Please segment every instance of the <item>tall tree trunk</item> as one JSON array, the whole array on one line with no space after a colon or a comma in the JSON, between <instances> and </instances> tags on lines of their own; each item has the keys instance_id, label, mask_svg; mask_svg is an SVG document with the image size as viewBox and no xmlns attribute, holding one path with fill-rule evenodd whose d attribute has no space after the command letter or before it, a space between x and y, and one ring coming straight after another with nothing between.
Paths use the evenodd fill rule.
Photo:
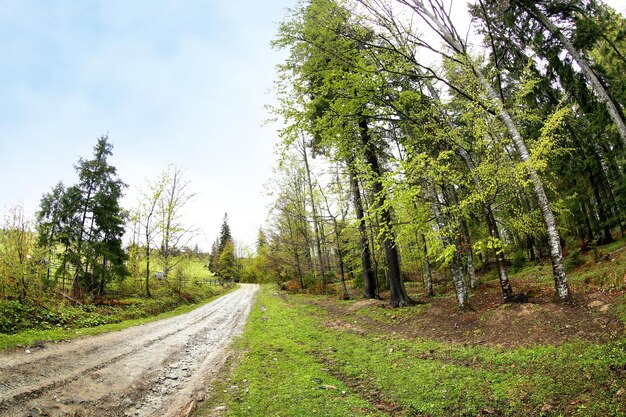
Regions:
<instances>
[{"instance_id":1,"label":"tall tree trunk","mask_svg":"<svg viewBox=\"0 0 626 417\"><path fill-rule=\"evenodd\" d=\"M511 284L506 269L506 262L502 248L496 248L495 251L496 260L499 277L499 281L503 296L503 301L506 303L512 300L513 293ZM501 239L496 220L490 205L485 205L484 208L490 236L496 241L501 242Z\"/></svg>"},{"instance_id":2,"label":"tall tree trunk","mask_svg":"<svg viewBox=\"0 0 626 417\"><path fill-rule=\"evenodd\" d=\"M368 124L364 116L359 119L359 127L365 158L374 176L372 187L374 203L379 211L380 215L381 226L383 230L382 243L384 251L391 294L391 298L390 302L393 307L401 307L409 305L412 303L406 291L401 275L399 255L396 246L394 233L392 229L392 221L391 214L386 204L386 195L380 178L382 174L378 158L371 139Z\"/></svg>"},{"instance_id":3,"label":"tall tree trunk","mask_svg":"<svg viewBox=\"0 0 626 417\"><path fill-rule=\"evenodd\" d=\"M583 201L579 202L581 212L583 217L584 225L583 229L586 233L587 242L592 242L594 238L593 232L586 205Z\"/></svg>"},{"instance_id":4,"label":"tall tree trunk","mask_svg":"<svg viewBox=\"0 0 626 417\"><path fill-rule=\"evenodd\" d=\"M495 253L498 272L500 285L505 303L511 300L513 293L506 269L506 261L502 250L495 249ZM492 239L501 243L501 238L495 217L492 210L491 204L485 201L482 205L485 217L488 227L489 234ZM473 172L475 168L470 156L465 149L459 147L461 155L473 177L474 184L477 190L481 191L480 183L477 177Z\"/></svg>"},{"instance_id":5,"label":"tall tree trunk","mask_svg":"<svg viewBox=\"0 0 626 417\"><path fill-rule=\"evenodd\" d=\"M463 311L470 308L469 301L469 296L466 282L462 272L461 259L457 245L448 235L445 230L446 227L444 219L439 208L440 202L435 189L431 188L429 191L433 200L431 206L437 225L441 233L441 238L445 247L454 247L455 250L453 258L450 262L450 269L457 299L457 303L459 310Z\"/></svg>"},{"instance_id":6,"label":"tall tree trunk","mask_svg":"<svg viewBox=\"0 0 626 417\"><path fill-rule=\"evenodd\" d=\"M459 228L461 236L460 248L466 259L467 265L467 271L470 278L470 288L474 289L476 286L476 277L473 252L469 231L466 220L461 216L459 219ZM458 205L458 198L453 186L446 187L447 193L451 199L453 204Z\"/></svg>"},{"instance_id":7,"label":"tall tree trunk","mask_svg":"<svg viewBox=\"0 0 626 417\"><path fill-rule=\"evenodd\" d=\"M361 255L361 263L363 274L364 294L364 298L373 299L377 298L377 284L372 267L371 255L367 232L367 227L365 222L363 204L359 185L356 177L353 171L353 164L350 160L348 164L349 174L352 196L358 225L359 237L359 247Z\"/></svg>"},{"instance_id":8,"label":"tall tree trunk","mask_svg":"<svg viewBox=\"0 0 626 417\"><path fill-rule=\"evenodd\" d=\"M601 196L600 192L599 187L595 178L591 171L589 172L590 178L590 183L596 204L600 226L603 232L603 237L599 243L601 245L613 242L613 239L609 222L606 212L605 208L604 201Z\"/></svg>"},{"instance_id":9,"label":"tall tree trunk","mask_svg":"<svg viewBox=\"0 0 626 417\"><path fill-rule=\"evenodd\" d=\"M303 278L303 275L300 263L299 253L298 249L297 244L294 239L295 239L293 229L292 223L288 214L287 219L289 230L289 235L293 252L294 252L294 259L296 262L296 267L300 285L302 291L305 289Z\"/></svg>"},{"instance_id":10,"label":"tall tree trunk","mask_svg":"<svg viewBox=\"0 0 626 417\"><path fill-rule=\"evenodd\" d=\"M547 232L554 279L556 296L559 301L566 302L571 302L572 298L565 270L559 233L556 225L556 221L548 200L543 183L538 173L532 166L527 169L533 185L534 192ZM530 155L526 146L513 120L501 101L498 95L479 69L475 68L475 72L479 78L489 97L496 106L500 120L502 121L512 138L515 147L519 154L522 161L527 162L530 160Z\"/></svg>"},{"instance_id":11,"label":"tall tree trunk","mask_svg":"<svg viewBox=\"0 0 626 417\"><path fill-rule=\"evenodd\" d=\"M307 178L308 188L312 211L312 215L314 227L315 239L315 245L317 256L317 267L320 285L324 285L323 277L324 271L322 254L321 245L320 230L318 222L317 208L316 207L311 178L311 173L307 155L306 144L303 137L302 139L302 152Z\"/></svg>"},{"instance_id":12,"label":"tall tree trunk","mask_svg":"<svg viewBox=\"0 0 626 417\"><path fill-rule=\"evenodd\" d=\"M146 268L145 285L146 295L147 297L151 297L149 284L150 274L150 246L148 242L147 241L145 250L146 260Z\"/></svg>"},{"instance_id":13,"label":"tall tree trunk","mask_svg":"<svg viewBox=\"0 0 626 417\"><path fill-rule=\"evenodd\" d=\"M340 240L340 234L338 230L338 226L336 220L334 219L334 226L336 241L336 247L338 258L339 269L340 275L340 282L342 289L343 294L342 295L342 299L346 300L350 299L349 293L346 284L345 279L344 264L343 257L341 249Z\"/></svg>"},{"instance_id":14,"label":"tall tree trunk","mask_svg":"<svg viewBox=\"0 0 626 417\"><path fill-rule=\"evenodd\" d=\"M89 204L91 204L91 198L93 191L94 186L93 182L90 182L86 198L84 203L82 216L81 221L81 226L78 239L76 253L76 259L74 262L74 266L75 268L73 280L72 291L75 298L78 298L80 290L80 286L78 280L78 278L83 270L81 258L82 252L82 247L85 230L85 225L89 208Z\"/></svg>"},{"instance_id":15,"label":"tall tree trunk","mask_svg":"<svg viewBox=\"0 0 626 417\"><path fill-rule=\"evenodd\" d=\"M466 238L466 245L468 248L467 256L468 268L468 273L470 277L470 286L473 290L476 286L476 276L474 262L473 251L471 245L471 240L469 236L469 230L465 220L461 219L460 225L461 231ZM504 292L505 303L511 295L512 289L506 273L505 264L502 253L498 254L502 260L502 268L500 268L500 261L496 253L499 265L498 269L501 286L504 290L506 288L508 292ZM460 154L472 176L475 187L480 192L482 188L476 174L474 173L475 167L469 154L461 145L458 148ZM428 79L425 84L432 98L440 102L440 96L437 91ZM448 114L443 109L440 112L446 123L453 131L456 127L453 123ZM483 202L483 206L486 214L492 210L489 203ZM417 70L422 77L423 73L419 67ZM496 226L497 239L500 239L499 233ZM454 194L456 204L459 204L455 194ZM491 233L491 227L490 230L491 238L496 238Z\"/></svg>"}]
</instances>

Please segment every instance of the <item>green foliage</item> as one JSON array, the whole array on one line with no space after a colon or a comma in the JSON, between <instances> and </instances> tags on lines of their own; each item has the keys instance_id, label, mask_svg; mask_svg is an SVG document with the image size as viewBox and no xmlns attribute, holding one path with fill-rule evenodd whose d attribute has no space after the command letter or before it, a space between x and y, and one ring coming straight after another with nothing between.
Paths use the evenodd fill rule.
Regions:
<instances>
[{"instance_id":1,"label":"green foliage","mask_svg":"<svg viewBox=\"0 0 626 417\"><path fill-rule=\"evenodd\" d=\"M43 278L44 258L42 252L36 245L36 234L31 228L31 223L25 216L22 205L18 205L10 209L0 232L0 299L7 298L18 298L23 301L39 293L47 287L49 283Z\"/></svg>"},{"instance_id":2,"label":"green foliage","mask_svg":"<svg viewBox=\"0 0 626 417\"><path fill-rule=\"evenodd\" d=\"M235 248L232 240L228 240L220 254L219 261L219 274L220 276L228 279L239 280L240 274L240 269L235 254Z\"/></svg>"}]
</instances>

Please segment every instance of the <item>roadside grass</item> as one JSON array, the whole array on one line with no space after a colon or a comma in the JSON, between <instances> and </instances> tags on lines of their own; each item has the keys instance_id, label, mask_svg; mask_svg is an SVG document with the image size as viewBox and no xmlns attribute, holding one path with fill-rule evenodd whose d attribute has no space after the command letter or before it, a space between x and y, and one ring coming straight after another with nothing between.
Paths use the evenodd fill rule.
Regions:
<instances>
[{"instance_id":1,"label":"roadside grass","mask_svg":"<svg viewBox=\"0 0 626 417\"><path fill-rule=\"evenodd\" d=\"M265 285L259 295L242 338L234 346L243 353L242 361L230 376L231 386L219 390L220 400L228 407L227 416L349 416L372 415L423 416L557 416L564 415L587 416L626 416L626 339L599 345L587 342L570 342L555 346L538 346L510 349L439 342L378 331L359 332L348 323L336 324L326 309L312 305L308 296L281 295ZM211 410L205 407L198 415L210 415Z\"/></svg>"},{"instance_id":2,"label":"roadside grass","mask_svg":"<svg viewBox=\"0 0 626 417\"><path fill-rule=\"evenodd\" d=\"M204 416L211 415L213 406L222 399L228 406L228 416L323 416L334 417L363 415L376 416L386 415L369 404L340 380L330 373L328 367L320 362L314 351L322 346L325 335L317 328L315 319L308 314L313 311L312 307L304 305L295 305L281 301L268 287L264 287L259 294L242 337L235 342L234 349L243 352L244 359L239 363L232 375L226 377L233 385L224 384L224 378L217 381L212 390L218 396L209 400L195 415Z\"/></svg>"},{"instance_id":3,"label":"roadside grass","mask_svg":"<svg viewBox=\"0 0 626 417\"><path fill-rule=\"evenodd\" d=\"M236 286L214 286L204 294L207 296L197 303L188 303L180 304L180 299L176 307L157 314L149 308L137 309L134 313L141 317L122 320L122 316L130 314L122 312L110 320L121 320L113 323L78 328L62 327L41 330L35 329L26 330L11 334L0 333L0 349L37 345L42 342L67 340L109 332L122 330L126 328L168 318L187 313L208 303L223 295L227 294L237 288ZM130 304L139 303L146 300L139 298L130 298L123 300ZM158 303L159 300L151 300ZM171 306L165 305L166 308Z\"/></svg>"}]
</instances>

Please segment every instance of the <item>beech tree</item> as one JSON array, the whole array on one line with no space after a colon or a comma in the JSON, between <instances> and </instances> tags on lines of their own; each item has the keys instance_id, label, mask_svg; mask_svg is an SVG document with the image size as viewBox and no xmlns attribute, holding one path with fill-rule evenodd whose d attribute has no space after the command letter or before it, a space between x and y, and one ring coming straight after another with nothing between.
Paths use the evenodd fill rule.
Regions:
<instances>
[{"instance_id":1,"label":"beech tree","mask_svg":"<svg viewBox=\"0 0 626 417\"><path fill-rule=\"evenodd\" d=\"M430 49L466 68L475 78L482 91L479 95L473 95L464 91L464 86L456 86L436 73L432 68L426 68L428 75L443 80L457 92L463 93L467 99L490 110L501 121L511 139L520 160L526 164L527 173L531 181L535 197L545 225L552 264L556 295L559 300L566 301L572 300L563 260L563 255L555 217L549 202L543 181L532 161L528 147L522 136L521 131L500 95L489 81L484 71L469 51L465 42L454 26L443 3L438 0L425 1L417 0L398 0L398 3L406 7L430 28L443 42L447 49L441 50L429 44L415 33L406 33L407 28L395 18L395 14L388 6L363 0L362 2L381 24L385 31L393 31L390 39L385 38L390 44L393 39L414 38L421 45L426 45ZM414 57L406 54L401 55L420 70L425 68ZM403 51L399 48L392 48L396 51Z\"/></svg>"},{"instance_id":2,"label":"beech tree","mask_svg":"<svg viewBox=\"0 0 626 417\"><path fill-rule=\"evenodd\" d=\"M168 206L165 204L159 204L164 195L165 189L168 185L169 180L168 171L162 173L160 178L153 183L148 183L147 188L143 193L141 202L137 211L138 221L142 228L144 258L146 263L145 280L145 288L146 296L151 297L150 288L151 266L153 248L156 239L159 225L157 221L159 217L164 217L157 211Z\"/></svg>"}]
</instances>

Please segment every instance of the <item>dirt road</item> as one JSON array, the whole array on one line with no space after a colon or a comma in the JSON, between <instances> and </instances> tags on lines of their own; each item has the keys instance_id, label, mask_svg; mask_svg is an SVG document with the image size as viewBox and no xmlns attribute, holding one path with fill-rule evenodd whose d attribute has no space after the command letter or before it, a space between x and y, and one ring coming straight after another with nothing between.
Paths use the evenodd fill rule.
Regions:
<instances>
[{"instance_id":1,"label":"dirt road","mask_svg":"<svg viewBox=\"0 0 626 417\"><path fill-rule=\"evenodd\" d=\"M241 331L246 320L258 286L244 283L241 288L187 314L119 331L82 339L0 354L0 416L14 417L27 416L157 416L162 417L179 415L195 399L202 398L206 376L222 365L225 348L235 335Z\"/></svg>"}]
</instances>

